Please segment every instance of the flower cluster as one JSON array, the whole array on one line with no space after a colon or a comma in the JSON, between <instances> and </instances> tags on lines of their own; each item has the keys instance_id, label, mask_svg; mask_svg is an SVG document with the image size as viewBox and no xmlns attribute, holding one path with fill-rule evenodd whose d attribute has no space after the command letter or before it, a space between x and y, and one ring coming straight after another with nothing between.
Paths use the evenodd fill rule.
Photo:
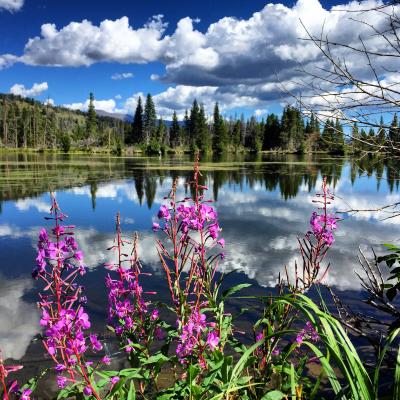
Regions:
<instances>
[{"instance_id":1,"label":"flower cluster","mask_svg":"<svg viewBox=\"0 0 400 400\"><path fill-rule=\"evenodd\" d=\"M102 350L102 346L96 335L89 335L85 332L91 327L88 315L82 304L86 302L86 297L82 295L84 288L77 283L78 276L85 274L85 267L83 263L83 253L79 250L78 245L74 237L73 226L60 225L66 217L60 210L55 199L53 197L51 212L52 216L46 219L54 220L54 226L50 234L44 229L39 232L38 251L36 261L37 266L32 275L36 279L41 279L44 283L43 291L39 294L40 300L38 304L42 312L40 324L44 329L43 343L48 353L55 363L55 368L57 375L57 383L60 388L64 388L69 382L73 383L82 380L86 391L90 391L98 399L98 394L94 392L87 367L90 363L84 361L84 354L91 344L92 351Z\"/></svg>"},{"instance_id":2,"label":"flower cluster","mask_svg":"<svg viewBox=\"0 0 400 400\"><path fill-rule=\"evenodd\" d=\"M313 235L319 240L323 242L329 247L334 243L334 237L333 232L337 227L337 219L334 214L323 215L325 214L319 215L315 210L312 214L310 221L311 226Z\"/></svg>"},{"instance_id":3,"label":"flower cluster","mask_svg":"<svg viewBox=\"0 0 400 400\"><path fill-rule=\"evenodd\" d=\"M329 264L323 270L323 262L327 253L334 241L334 232L337 228L337 223L338 219L335 214L328 214L328 207L335 198L330 192L326 182L326 177L323 180L321 193L316 193L316 197L312 202L318 204L318 211L313 212L310 220L311 230L308 231L303 239L298 239L301 256L303 261L302 269L299 272L297 262L295 265L295 279L293 283L288 280L286 284L289 289L292 293L299 292L305 293L314 284L320 282L325 278L329 268ZM282 279L279 286L283 287Z\"/></svg>"},{"instance_id":4,"label":"flower cluster","mask_svg":"<svg viewBox=\"0 0 400 400\"><path fill-rule=\"evenodd\" d=\"M164 222L164 225L154 222L153 225L153 231L157 231L161 229L168 234L171 230L169 222L171 221L171 212L175 211L174 217L179 223L179 229L182 234L181 241L184 241L188 238L191 231L197 232L204 231L206 235L205 239L210 238L214 240L218 238L221 230L218 223L216 210L211 206L206 203L202 203L197 206L194 204L190 204L191 198L185 198L174 210L175 202L170 202L171 209L166 206L168 205L162 205L159 210L157 217ZM224 247L224 239L219 239L218 244L222 247Z\"/></svg>"},{"instance_id":5,"label":"flower cluster","mask_svg":"<svg viewBox=\"0 0 400 400\"><path fill-rule=\"evenodd\" d=\"M182 324L180 320L177 321L178 329L181 333L179 337L179 341L176 349L176 353L181 364L186 364L190 356L197 355L200 365L206 365L202 353L206 346L213 352L218 347L219 341L219 335L217 331L213 329L215 324L206 322L206 315L196 310L194 310L185 324ZM204 340L206 332L207 333L206 340Z\"/></svg>"},{"instance_id":6,"label":"flower cluster","mask_svg":"<svg viewBox=\"0 0 400 400\"><path fill-rule=\"evenodd\" d=\"M206 322L206 316L202 310L212 307L213 298L211 292L212 283L219 261L225 257L220 248L225 247L225 241L220 236L221 229L219 225L217 213L214 207L210 205L211 201L205 199L204 192L209 189L205 186L199 184L200 174L197 158L195 165L193 181L189 182L193 195L182 200L176 200L177 181L174 182L170 195L164 199L169 201L161 206L157 214L159 222L153 222L153 232L161 231L164 235L163 239L157 239L158 251L162 266L165 272L170 293L177 317L178 337L176 352L179 362L186 365L191 357L197 360L205 368L205 350L212 351L219 346L221 339L219 329L214 322Z\"/></svg>"},{"instance_id":7,"label":"flower cluster","mask_svg":"<svg viewBox=\"0 0 400 400\"><path fill-rule=\"evenodd\" d=\"M326 178L324 178L322 186L322 192L316 194L316 199L312 202L322 204L319 208L323 211L321 213L313 212L310 220L311 230L307 235L313 235L320 246L326 245L325 246L329 247L333 244L334 240L334 236L333 232L337 227L337 222L338 218L333 214L328 214L327 211L328 205L334 200L334 196L330 192L326 182Z\"/></svg>"},{"instance_id":8,"label":"flower cluster","mask_svg":"<svg viewBox=\"0 0 400 400\"><path fill-rule=\"evenodd\" d=\"M151 307L150 303L145 301L143 297L144 294L155 294L155 292L144 292L139 280L140 276L144 274L141 267L137 252L137 236L135 236L131 256L127 257L122 251L123 246L131 243L121 238L120 217L118 213L117 218L117 235L115 240L116 244L109 249L116 250L118 257L118 262L105 264L106 268L117 273L118 278L114 279L108 274L106 278L106 285L108 289L108 320L117 335L122 341L126 345L125 350L129 353L135 350L131 345L133 340L137 343L141 341L149 342L151 338L162 339L163 333L161 329L158 325L159 319L159 313L157 309Z\"/></svg>"},{"instance_id":9,"label":"flower cluster","mask_svg":"<svg viewBox=\"0 0 400 400\"><path fill-rule=\"evenodd\" d=\"M198 162L196 161L193 181L189 183L195 192L193 198L186 197L182 200L176 200L177 181L174 182L170 195L166 199L169 203L161 205L157 215L160 222L153 222L153 232L162 231L165 236L164 240L157 239L158 250L161 262L166 274L171 296L179 314L182 307L182 293L185 297L184 304L188 302L187 298L192 294L198 298L203 296L203 286L199 282L210 282L214 276L219 260L225 257L224 253L216 249L225 247L225 240L220 237L221 229L219 225L215 208L210 205L211 201L204 199L204 191L209 189L205 186L199 184L199 175ZM184 271L190 275L185 284L182 288L180 277Z\"/></svg>"},{"instance_id":10,"label":"flower cluster","mask_svg":"<svg viewBox=\"0 0 400 400\"><path fill-rule=\"evenodd\" d=\"M297 334L296 339L296 343L300 345L304 340L310 340L314 342L316 342L320 339L318 334L313 326L310 321L307 321L304 328L300 330Z\"/></svg>"}]
</instances>

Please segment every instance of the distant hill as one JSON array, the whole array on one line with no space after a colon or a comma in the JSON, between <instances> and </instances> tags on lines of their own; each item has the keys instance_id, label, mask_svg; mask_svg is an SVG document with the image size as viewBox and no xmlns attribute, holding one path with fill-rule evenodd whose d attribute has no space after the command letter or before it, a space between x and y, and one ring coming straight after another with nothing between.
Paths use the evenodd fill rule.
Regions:
<instances>
[{"instance_id":1,"label":"distant hill","mask_svg":"<svg viewBox=\"0 0 400 400\"><path fill-rule=\"evenodd\" d=\"M118 119L125 122L133 122L133 116L129 114L115 113L110 113L106 111L102 110L97 110L96 108L96 115L106 117Z\"/></svg>"},{"instance_id":2,"label":"distant hill","mask_svg":"<svg viewBox=\"0 0 400 400\"><path fill-rule=\"evenodd\" d=\"M132 115L128 114L116 113L110 113L106 111L102 110L96 110L97 115L105 117L118 119L125 122L132 123L134 119ZM163 121L167 127L169 129L172 124L172 120L164 120L163 118ZM179 121L179 125L182 126L184 125L184 121Z\"/></svg>"},{"instance_id":3,"label":"distant hill","mask_svg":"<svg viewBox=\"0 0 400 400\"><path fill-rule=\"evenodd\" d=\"M26 98L10 94L0 94L0 145L8 147L52 148L57 147L66 140L79 147L102 146L122 141L131 131L132 116L119 114L113 114L102 111L97 112L96 134L88 138L87 133L87 112L46 104L31 98Z\"/></svg>"}]
</instances>

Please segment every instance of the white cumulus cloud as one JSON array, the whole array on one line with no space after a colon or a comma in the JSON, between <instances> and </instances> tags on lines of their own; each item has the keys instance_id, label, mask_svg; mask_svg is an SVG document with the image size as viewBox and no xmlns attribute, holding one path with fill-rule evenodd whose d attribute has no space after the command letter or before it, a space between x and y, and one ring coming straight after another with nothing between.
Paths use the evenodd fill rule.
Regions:
<instances>
[{"instance_id":1,"label":"white cumulus cloud","mask_svg":"<svg viewBox=\"0 0 400 400\"><path fill-rule=\"evenodd\" d=\"M0 0L0 10L3 9L11 12L18 11L22 8L24 4L24 0Z\"/></svg>"},{"instance_id":2,"label":"white cumulus cloud","mask_svg":"<svg viewBox=\"0 0 400 400\"><path fill-rule=\"evenodd\" d=\"M293 91L300 89L301 68L313 73L316 69L330 67L312 41L300 40L307 36L304 25L310 34L318 36L322 28L331 41L357 48L361 47L360 37L366 47L380 53L390 50L388 43L371 29L372 24L376 30L384 32L389 28L389 20L384 12L374 11L365 13L361 10L382 6L383 2L379 0L354 1L328 8L318 0L299 0L290 6L271 2L247 18L238 18L227 16L216 21L201 32L196 26L197 20L188 16L180 19L171 34L165 34L166 24L161 15L155 16L146 24L135 28L126 16L113 20L106 19L97 25L88 20L72 22L60 28L51 23L42 24L40 35L28 40L21 55L9 54L0 55L0 68L8 67L16 62L32 65L75 67L92 65L101 62L114 62L122 64L138 64L154 62L161 62L165 67L165 73L151 75L151 80L160 80L173 86L155 96L160 115L170 115L174 109L182 113L196 97L200 102L219 101L222 111L245 106L259 110L265 110L270 102L280 102L285 96L282 92L282 86ZM336 48L335 52L351 71L367 81L373 77L366 61L359 53L345 48ZM398 68L396 58L392 56L393 60L385 59L385 65L375 64L379 77L384 80ZM136 94L125 101L124 109L132 113ZM128 79L130 72L114 74L114 79ZM394 5L393 12L399 13L400 5Z\"/></svg>"},{"instance_id":3,"label":"white cumulus cloud","mask_svg":"<svg viewBox=\"0 0 400 400\"><path fill-rule=\"evenodd\" d=\"M47 82L44 82L40 83L34 83L31 89L27 88L22 84L14 84L10 89L10 93L15 95L19 95L23 97L35 97L48 90L48 84Z\"/></svg>"},{"instance_id":4,"label":"white cumulus cloud","mask_svg":"<svg viewBox=\"0 0 400 400\"><path fill-rule=\"evenodd\" d=\"M9 358L20 359L25 353L27 348L30 343L32 338L39 330L39 314L35 305L28 303L23 300L23 294L34 286L31 278L24 279L10 280L0 277L0 345L4 358Z\"/></svg>"},{"instance_id":5,"label":"white cumulus cloud","mask_svg":"<svg viewBox=\"0 0 400 400\"><path fill-rule=\"evenodd\" d=\"M159 59L162 45L161 37L166 26L162 21L162 16L156 16L147 24L141 28L135 29L130 26L128 16L119 19L102 21L99 26L93 25L91 21L85 20L81 22L72 22L58 30L55 24L47 23L41 26L41 35L30 39L25 46L24 53L20 60L29 65L66 66L88 66L98 62L139 63L143 63Z\"/></svg>"},{"instance_id":6,"label":"white cumulus cloud","mask_svg":"<svg viewBox=\"0 0 400 400\"><path fill-rule=\"evenodd\" d=\"M96 110L101 110L106 112L111 113L119 112L120 110L116 109L116 103L114 99L108 99L104 100L94 100L93 103ZM74 103L67 104L63 104L63 107L70 108L68 109L86 111L88 110L89 103L89 99L85 100L87 101Z\"/></svg>"}]
</instances>

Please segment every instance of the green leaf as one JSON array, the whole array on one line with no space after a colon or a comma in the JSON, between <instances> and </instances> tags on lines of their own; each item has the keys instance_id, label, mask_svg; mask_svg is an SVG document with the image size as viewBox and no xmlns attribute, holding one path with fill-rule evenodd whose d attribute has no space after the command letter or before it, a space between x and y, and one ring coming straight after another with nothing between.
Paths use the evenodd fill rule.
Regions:
<instances>
[{"instance_id":1,"label":"green leaf","mask_svg":"<svg viewBox=\"0 0 400 400\"><path fill-rule=\"evenodd\" d=\"M169 360L169 358L164 355L165 354L160 353L150 357L144 361L143 360L142 364L146 365L148 364L163 363Z\"/></svg>"},{"instance_id":2,"label":"green leaf","mask_svg":"<svg viewBox=\"0 0 400 400\"><path fill-rule=\"evenodd\" d=\"M232 287L224 291L222 295L222 299L224 299L230 296L235 293L236 293L245 288L252 286L252 284L246 283L242 283L244 284L239 284Z\"/></svg>"},{"instance_id":3,"label":"green leaf","mask_svg":"<svg viewBox=\"0 0 400 400\"><path fill-rule=\"evenodd\" d=\"M264 395L260 400L280 400L284 398L285 396L285 394L280 391L276 390L274 390Z\"/></svg>"},{"instance_id":4,"label":"green leaf","mask_svg":"<svg viewBox=\"0 0 400 400\"><path fill-rule=\"evenodd\" d=\"M130 384L129 392L128 393L127 400L135 400L136 398L135 387L133 381L131 381Z\"/></svg>"}]
</instances>

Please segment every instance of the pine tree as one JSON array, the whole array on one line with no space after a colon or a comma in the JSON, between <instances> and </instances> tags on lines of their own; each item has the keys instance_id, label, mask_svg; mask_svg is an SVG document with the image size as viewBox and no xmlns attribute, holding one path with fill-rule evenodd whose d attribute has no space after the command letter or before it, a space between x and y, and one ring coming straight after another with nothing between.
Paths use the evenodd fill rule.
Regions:
<instances>
[{"instance_id":1,"label":"pine tree","mask_svg":"<svg viewBox=\"0 0 400 400\"><path fill-rule=\"evenodd\" d=\"M244 115L242 112L240 120L240 125L241 145L245 146L246 130L246 125Z\"/></svg>"},{"instance_id":2,"label":"pine tree","mask_svg":"<svg viewBox=\"0 0 400 400\"><path fill-rule=\"evenodd\" d=\"M154 103L150 94L148 94L146 100L144 110L143 121L144 143L147 145L149 145L151 139L155 136L157 128L156 124L156 120L157 120L155 107Z\"/></svg>"},{"instance_id":3,"label":"pine tree","mask_svg":"<svg viewBox=\"0 0 400 400\"><path fill-rule=\"evenodd\" d=\"M358 126L359 125L355 122L352 127L351 137L351 141L353 149L354 152L358 152L361 147L360 144L360 140L359 142L360 136Z\"/></svg>"},{"instance_id":4,"label":"pine tree","mask_svg":"<svg viewBox=\"0 0 400 400\"><path fill-rule=\"evenodd\" d=\"M297 151L302 148L303 143L304 139L304 122L302 118L299 110L293 107L288 106L284 110L282 115L280 137L280 148L291 151Z\"/></svg>"},{"instance_id":5,"label":"pine tree","mask_svg":"<svg viewBox=\"0 0 400 400\"><path fill-rule=\"evenodd\" d=\"M196 98L193 103L192 107L190 111L189 128L189 142L190 150L193 152L197 152L198 148L197 144L199 139L200 133L200 109L198 105Z\"/></svg>"},{"instance_id":6,"label":"pine tree","mask_svg":"<svg viewBox=\"0 0 400 400\"><path fill-rule=\"evenodd\" d=\"M3 145L6 146L7 146L8 142L8 107L7 96L4 96L3 100L2 115L3 138Z\"/></svg>"},{"instance_id":7,"label":"pine tree","mask_svg":"<svg viewBox=\"0 0 400 400\"><path fill-rule=\"evenodd\" d=\"M232 143L236 151L240 146L242 141L241 140L241 124L240 120L237 120L234 125L233 127L232 138Z\"/></svg>"},{"instance_id":8,"label":"pine tree","mask_svg":"<svg viewBox=\"0 0 400 400\"><path fill-rule=\"evenodd\" d=\"M170 146L173 148L178 147L180 144L180 136L179 138L180 132L180 128L176 112L175 110L173 113L172 119L172 123L170 129Z\"/></svg>"},{"instance_id":9,"label":"pine tree","mask_svg":"<svg viewBox=\"0 0 400 400\"><path fill-rule=\"evenodd\" d=\"M313 133L315 122L315 118L313 113L312 112L309 120L306 125L305 132L307 135L311 135Z\"/></svg>"},{"instance_id":10,"label":"pine tree","mask_svg":"<svg viewBox=\"0 0 400 400\"><path fill-rule=\"evenodd\" d=\"M389 139L394 146L399 146L400 142L400 129L398 124L398 120L397 113L395 113L391 124L389 130L389 134L388 132Z\"/></svg>"},{"instance_id":11,"label":"pine tree","mask_svg":"<svg viewBox=\"0 0 400 400\"><path fill-rule=\"evenodd\" d=\"M246 130L247 131L246 142L246 147L247 147L253 152L257 152L261 151L262 147L261 129L259 124L254 116L252 116L248 122Z\"/></svg>"},{"instance_id":12,"label":"pine tree","mask_svg":"<svg viewBox=\"0 0 400 400\"><path fill-rule=\"evenodd\" d=\"M378 131L377 140L378 144L383 145L381 146L385 145L386 141L386 134L385 127L383 119L383 118L381 115L380 124Z\"/></svg>"},{"instance_id":13,"label":"pine tree","mask_svg":"<svg viewBox=\"0 0 400 400\"><path fill-rule=\"evenodd\" d=\"M342 124L339 121L339 119L336 119L334 130L333 139L333 143L330 149L331 153L340 155L344 155L345 151L344 142L344 133Z\"/></svg>"},{"instance_id":14,"label":"pine tree","mask_svg":"<svg viewBox=\"0 0 400 400\"><path fill-rule=\"evenodd\" d=\"M143 110L141 97L139 96L136 109L135 112L132 127L132 134L131 143L140 143L144 141L143 126Z\"/></svg>"},{"instance_id":15,"label":"pine tree","mask_svg":"<svg viewBox=\"0 0 400 400\"><path fill-rule=\"evenodd\" d=\"M86 137L88 138L92 138L95 136L97 129L97 117L94 105L94 96L92 92L89 95L89 103L87 116L86 127Z\"/></svg>"},{"instance_id":16,"label":"pine tree","mask_svg":"<svg viewBox=\"0 0 400 400\"><path fill-rule=\"evenodd\" d=\"M184 121L184 126L182 130L181 131L182 136L181 141L182 144L187 146L190 145L190 128L191 124L190 123L190 119L188 114L188 110L185 110Z\"/></svg>"},{"instance_id":17,"label":"pine tree","mask_svg":"<svg viewBox=\"0 0 400 400\"><path fill-rule=\"evenodd\" d=\"M264 129L263 144L263 150L270 150L279 147L280 124L278 116L272 113L268 115L265 125Z\"/></svg>"},{"instance_id":18,"label":"pine tree","mask_svg":"<svg viewBox=\"0 0 400 400\"><path fill-rule=\"evenodd\" d=\"M335 141L335 134L334 123L329 118L325 123L323 131L321 137L321 149L325 151L329 151L333 148Z\"/></svg>"},{"instance_id":19,"label":"pine tree","mask_svg":"<svg viewBox=\"0 0 400 400\"><path fill-rule=\"evenodd\" d=\"M213 117L214 115L213 130L213 151L218 154L222 153L227 150L228 140L228 134L226 126L224 121L221 115L220 115L218 103L215 103L214 112Z\"/></svg>"},{"instance_id":20,"label":"pine tree","mask_svg":"<svg viewBox=\"0 0 400 400\"><path fill-rule=\"evenodd\" d=\"M200 108L198 123L199 123L198 129L197 144L198 149L203 153L208 153L211 149L211 137L206 118L205 113L204 107L203 104Z\"/></svg>"},{"instance_id":21,"label":"pine tree","mask_svg":"<svg viewBox=\"0 0 400 400\"><path fill-rule=\"evenodd\" d=\"M161 144L165 143L165 141L167 133L167 128L162 118L162 116L159 120L156 135L156 140L157 140L159 144Z\"/></svg>"}]
</instances>

